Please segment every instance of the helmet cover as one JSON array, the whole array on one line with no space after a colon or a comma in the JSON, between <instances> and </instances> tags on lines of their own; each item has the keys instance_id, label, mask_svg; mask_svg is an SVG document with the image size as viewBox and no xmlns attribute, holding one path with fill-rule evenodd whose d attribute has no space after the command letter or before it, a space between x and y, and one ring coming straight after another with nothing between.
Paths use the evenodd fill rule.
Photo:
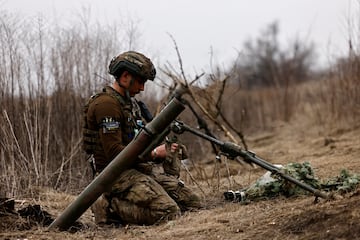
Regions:
<instances>
[{"instance_id":1,"label":"helmet cover","mask_svg":"<svg viewBox=\"0 0 360 240\"><path fill-rule=\"evenodd\" d=\"M156 74L156 70L151 60L144 55L138 52L133 51L129 51L122 53L112 59L109 65L109 74L114 75L112 76L119 77L120 73L125 70L131 73L139 76L144 79L148 80L154 80Z\"/></svg>"}]
</instances>

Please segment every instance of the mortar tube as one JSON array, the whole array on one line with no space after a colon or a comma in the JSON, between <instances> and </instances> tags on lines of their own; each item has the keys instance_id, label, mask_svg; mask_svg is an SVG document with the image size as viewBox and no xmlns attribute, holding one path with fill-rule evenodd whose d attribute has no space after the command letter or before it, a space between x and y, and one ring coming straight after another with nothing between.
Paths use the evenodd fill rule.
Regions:
<instances>
[{"instance_id":1,"label":"mortar tube","mask_svg":"<svg viewBox=\"0 0 360 240\"><path fill-rule=\"evenodd\" d=\"M173 98L159 114L139 132L139 134L119 153L97 177L93 180L71 204L64 210L62 214L55 219L50 225L48 229L53 231L56 227L60 230L66 230L71 227L74 222L105 192L110 190L120 174L127 169L131 168L135 164L138 157L152 141L155 136L163 131L186 107L177 99Z\"/></svg>"}]
</instances>

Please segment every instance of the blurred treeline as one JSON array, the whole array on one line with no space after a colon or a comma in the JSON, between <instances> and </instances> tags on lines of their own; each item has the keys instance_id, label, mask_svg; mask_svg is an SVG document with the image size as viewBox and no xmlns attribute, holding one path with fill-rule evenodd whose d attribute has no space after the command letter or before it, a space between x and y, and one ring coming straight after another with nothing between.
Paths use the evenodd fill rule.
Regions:
<instances>
[{"instance_id":1,"label":"blurred treeline","mask_svg":"<svg viewBox=\"0 0 360 240\"><path fill-rule=\"evenodd\" d=\"M84 15L67 27L41 19L25 19L10 13L2 12L0 16L0 101L2 107L0 117L0 194L10 196L23 196L31 193L37 187L49 187L70 192L79 192L89 181L91 172L81 147L82 112L84 103L88 97L112 81L107 72L108 63L113 56L130 49L143 51L137 43L138 28L130 21L106 26L91 22ZM246 135L271 128L275 122L281 121L290 122L301 115L311 115L314 123L320 125L343 122L350 125L359 122L360 96L360 59L357 51L351 46L348 57L336 60L333 65L319 71L313 67L316 61L315 46L298 38L283 48L278 41L279 25L273 22L262 31L258 38L245 43L237 59L226 69L216 68L210 73L206 73L202 81L196 88L210 113L215 106L227 120L229 125ZM210 147L191 137L185 135L184 140L189 146L193 145L197 152L193 159L200 159L208 153ZM149 94L143 96L153 112L156 108L158 99L154 98L154 89L149 89ZM182 118L190 120L189 125L196 125L188 110ZM221 100L214 105L207 97ZM213 117L221 119L220 113L216 112ZM214 126L215 135L220 135Z\"/></svg>"}]
</instances>

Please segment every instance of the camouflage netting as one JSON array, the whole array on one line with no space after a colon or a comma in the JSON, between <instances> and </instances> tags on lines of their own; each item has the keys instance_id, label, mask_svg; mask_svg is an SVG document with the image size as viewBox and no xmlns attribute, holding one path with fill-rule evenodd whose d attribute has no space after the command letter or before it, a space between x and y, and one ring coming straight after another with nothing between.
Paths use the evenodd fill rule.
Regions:
<instances>
[{"instance_id":1,"label":"camouflage netting","mask_svg":"<svg viewBox=\"0 0 360 240\"><path fill-rule=\"evenodd\" d=\"M229 191L224 193L225 199L235 201L233 200L240 201L245 203L251 201L273 198L279 196L284 196L288 197L298 195L310 194L308 192L295 184L291 183L277 175L267 172L253 184L247 188L237 191ZM320 180L315 177L314 171L309 162L302 163L291 163L281 167L282 172L316 189L328 192L333 191L343 194L355 190L359 183L360 177L358 174L351 174L346 170L342 170L339 176L334 177L324 180Z\"/></svg>"},{"instance_id":2,"label":"camouflage netting","mask_svg":"<svg viewBox=\"0 0 360 240\"><path fill-rule=\"evenodd\" d=\"M342 169L344 170L341 170L340 175L329 179L321 184L321 189L325 190L326 191L336 191L342 194L345 193L353 191L356 189L360 181L360 175L358 174L350 174L346 169Z\"/></svg>"}]
</instances>

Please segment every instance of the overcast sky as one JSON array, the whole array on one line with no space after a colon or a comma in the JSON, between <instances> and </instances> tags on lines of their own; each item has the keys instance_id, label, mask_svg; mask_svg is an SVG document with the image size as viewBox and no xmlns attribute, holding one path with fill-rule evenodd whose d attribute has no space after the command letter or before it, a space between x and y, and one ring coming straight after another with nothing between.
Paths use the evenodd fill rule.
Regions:
<instances>
[{"instance_id":1,"label":"overcast sky","mask_svg":"<svg viewBox=\"0 0 360 240\"><path fill-rule=\"evenodd\" d=\"M141 39L147 51L157 55L161 54L162 61L176 62L176 54L173 43L168 34L169 33L175 38L183 59L184 65L188 71L206 69L210 61L210 49L212 49L217 64L225 65L237 56L237 51L241 51L243 43L248 39L258 37L260 32L269 24L275 21L279 22L281 42L285 43L297 37L316 44L320 60L324 62L335 55L346 54L347 40L349 36L349 25L347 21L357 21L359 5L358 0L221 0L86 0L0 0L0 8L27 15L35 15L40 13L49 18L56 17L64 21L80 11L83 6L92 8L92 16L101 22L110 22L114 17L126 14L137 20L142 33Z\"/></svg>"}]
</instances>

